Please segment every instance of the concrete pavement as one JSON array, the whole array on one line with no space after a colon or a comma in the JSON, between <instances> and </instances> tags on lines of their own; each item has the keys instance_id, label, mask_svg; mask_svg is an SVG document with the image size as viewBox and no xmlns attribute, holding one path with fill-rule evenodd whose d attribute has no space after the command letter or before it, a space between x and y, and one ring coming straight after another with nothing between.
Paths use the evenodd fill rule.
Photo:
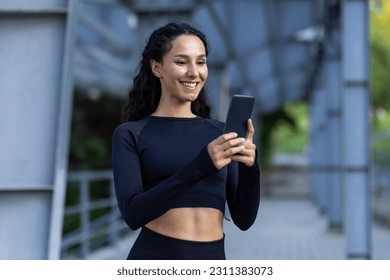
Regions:
<instances>
[{"instance_id":1,"label":"concrete pavement","mask_svg":"<svg viewBox=\"0 0 390 280\"><path fill-rule=\"evenodd\" d=\"M262 198L258 217L254 225L246 232L241 231L230 221L225 221L226 247L226 254L228 259L297 260L341 260L346 258L346 242L344 233L328 231L325 216L321 215L311 201L304 197L287 199L289 198ZM390 229L373 222L372 229L372 258L390 260ZM138 233L136 231L120 242L116 248L103 249L91 256L91 259L125 259Z\"/></svg>"}]
</instances>

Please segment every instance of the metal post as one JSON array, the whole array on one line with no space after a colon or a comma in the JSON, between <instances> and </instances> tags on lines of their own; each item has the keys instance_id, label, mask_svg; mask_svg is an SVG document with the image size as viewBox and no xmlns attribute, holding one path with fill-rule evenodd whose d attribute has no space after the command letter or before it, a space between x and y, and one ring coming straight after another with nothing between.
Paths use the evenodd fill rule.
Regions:
<instances>
[{"instance_id":1,"label":"metal post","mask_svg":"<svg viewBox=\"0 0 390 280\"><path fill-rule=\"evenodd\" d=\"M318 144L318 139L316 131L318 124L318 110L317 106L318 102L318 89L315 89L311 97L310 104L310 139L309 137L310 145L310 159L309 157L310 163L310 190L312 199L318 206L319 204L318 179L318 168L317 170L318 162L318 153L319 149Z\"/></svg>"},{"instance_id":2,"label":"metal post","mask_svg":"<svg viewBox=\"0 0 390 280\"><path fill-rule=\"evenodd\" d=\"M78 1L38 0L33 2L26 0L0 2L0 80L0 155L0 224L7 229L0 232L0 259L45 259L59 256L62 231L63 207L67 167L67 157L72 89L71 61L72 37L71 28L74 22L74 12Z\"/></svg>"},{"instance_id":3,"label":"metal post","mask_svg":"<svg viewBox=\"0 0 390 280\"><path fill-rule=\"evenodd\" d=\"M341 172L341 111L340 68L340 33L337 26L331 26L325 46L325 66L327 93L327 113L327 123L329 127L328 136L328 167L329 185L327 186L329 194L328 223L329 228L333 230L342 230L342 192L341 185L342 181Z\"/></svg>"},{"instance_id":4,"label":"metal post","mask_svg":"<svg viewBox=\"0 0 390 280\"><path fill-rule=\"evenodd\" d=\"M119 235L118 228L119 228L118 221L118 216L117 203L115 191L115 187L113 179L110 179L109 183L110 193L110 202L111 208L109 228L109 240L111 244L112 247L117 247L119 239Z\"/></svg>"},{"instance_id":5,"label":"metal post","mask_svg":"<svg viewBox=\"0 0 390 280\"><path fill-rule=\"evenodd\" d=\"M343 0L342 5L342 87L343 93L342 97L343 117L342 129L343 133L343 159L345 194L345 207L346 211L345 226L347 237L347 259L371 259L371 232L369 174L369 137L370 133L369 124L369 54L368 1L362 0Z\"/></svg>"},{"instance_id":6,"label":"metal post","mask_svg":"<svg viewBox=\"0 0 390 280\"><path fill-rule=\"evenodd\" d=\"M324 167L327 161L325 161L327 149L325 149L326 145L325 128L326 130L325 107L325 90L324 90L322 78L318 78L317 84L311 104L311 117L312 121L311 126L312 155L312 174L313 178L312 180L313 184L312 189L314 192L314 196L319 207L321 213L325 213L327 209L326 175Z\"/></svg>"},{"instance_id":7,"label":"metal post","mask_svg":"<svg viewBox=\"0 0 390 280\"><path fill-rule=\"evenodd\" d=\"M82 177L80 184L80 225L82 238L80 239L82 240L81 247L81 255L85 258L88 256L90 248L89 233L89 203L90 197L89 193L90 191L89 183L89 179L85 176Z\"/></svg>"},{"instance_id":8,"label":"metal post","mask_svg":"<svg viewBox=\"0 0 390 280\"><path fill-rule=\"evenodd\" d=\"M326 122L326 95L325 88L319 92L319 111L320 117L317 129L318 145L318 159L319 179L318 183L319 187L319 193L320 211L324 214L328 214L329 208L329 202L328 175L327 168L328 162L327 135L328 129L328 125Z\"/></svg>"},{"instance_id":9,"label":"metal post","mask_svg":"<svg viewBox=\"0 0 390 280\"><path fill-rule=\"evenodd\" d=\"M54 184L54 189L52 199L52 206L49 237L48 259L59 259L61 251L62 229L63 222L66 190L68 166L68 155L70 135L73 98L73 57L75 46L76 31L80 6L80 0L69 0L67 5L68 11L66 20L64 44L63 48L61 86L59 100L58 116L56 135L55 165Z\"/></svg>"}]
</instances>

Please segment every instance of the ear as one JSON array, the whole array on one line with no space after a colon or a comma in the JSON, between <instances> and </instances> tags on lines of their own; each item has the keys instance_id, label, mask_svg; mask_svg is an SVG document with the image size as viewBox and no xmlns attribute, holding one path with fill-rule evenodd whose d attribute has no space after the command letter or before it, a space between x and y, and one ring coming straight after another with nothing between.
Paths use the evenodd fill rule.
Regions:
<instances>
[{"instance_id":1,"label":"ear","mask_svg":"<svg viewBox=\"0 0 390 280\"><path fill-rule=\"evenodd\" d=\"M150 59L150 63L151 69L153 73L156 77L160 78L162 77L161 70L161 63L158 62L152 59L151 61Z\"/></svg>"}]
</instances>

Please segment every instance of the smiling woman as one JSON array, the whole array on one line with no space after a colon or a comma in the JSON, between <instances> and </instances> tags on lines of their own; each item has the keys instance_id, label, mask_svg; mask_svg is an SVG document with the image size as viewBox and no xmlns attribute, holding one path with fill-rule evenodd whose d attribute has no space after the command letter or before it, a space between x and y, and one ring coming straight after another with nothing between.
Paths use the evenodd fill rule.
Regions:
<instances>
[{"instance_id":1,"label":"smiling woman","mask_svg":"<svg viewBox=\"0 0 390 280\"><path fill-rule=\"evenodd\" d=\"M158 108L153 114L157 116L167 114L178 117L190 117L195 115L190 111L191 102L195 101L204 85L208 75L208 70L206 62L206 52L205 47L202 41L199 37L192 35L184 35L174 39L171 43L171 48L164 56L161 62L152 59L150 62L152 70L155 76L159 78L161 85L161 96Z\"/></svg>"},{"instance_id":2,"label":"smiling woman","mask_svg":"<svg viewBox=\"0 0 390 280\"><path fill-rule=\"evenodd\" d=\"M253 143L254 129L252 122L248 120L248 132L245 138L239 138L235 132L223 134L224 123L209 119L210 110L204 88L208 73L206 61L208 52L205 36L198 30L187 24L179 24L171 23L156 30L152 33L144 49L139 72L135 77L124 112L124 123L116 128L113 135L113 169L116 193L119 207L123 217L130 228L134 230L142 228L140 233L129 254L127 259L225 259L223 223L226 201L229 207L231 218L240 229L245 230L251 227L256 218L260 199L259 167L257 161L256 147Z\"/></svg>"},{"instance_id":3,"label":"smiling woman","mask_svg":"<svg viewBox=\"0 0 390 280\"><path fill-rule=\"evenodd\" d=\"M201 68L207 69L206 59L208 54L208 47L205 35L198 30L187 24L169 24L154 31L151 35L143 51L139 72L134 78L133 83L133 87L129 93L129 97L125 106L122 118L123 121L135 121L152 114L156 111L159 104L162 91L162 83L158 73L153 73L152 67L160 68L167 63L173 63L178 66L182 65L184 69L188 69L190 72L186 73L191 77L191 68L186 65L190 49L186 50L183 45L181 49L184 53L178 52L177 50L172 52L172 48L180 48L176 41L183 41L181 37L190 38L193 40L200 40L202 46L196 45L198 50L192 50L199 58L198 65L205 65ZM205 81L201 84L203 85L197 85L198 93L198 97L190 104L192 112L200 117L209 118L210 114L210 107L207 99L207 95L203 86ZM194 81L193 78L186 77L182 82ZM205 80L207 79L207 72L202 71ZM167 55L171 55L171 60L167 61ZM186 47L193 48L186 43Z\"/></svg>"}]
</instances>

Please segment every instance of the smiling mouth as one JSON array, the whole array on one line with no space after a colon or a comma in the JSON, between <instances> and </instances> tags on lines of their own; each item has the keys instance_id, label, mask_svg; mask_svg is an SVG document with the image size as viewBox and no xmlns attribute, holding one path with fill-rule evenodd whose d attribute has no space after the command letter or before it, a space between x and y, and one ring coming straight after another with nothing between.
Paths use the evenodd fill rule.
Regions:
<instances>
[{"instance_id":1,"label":"smiling mouth","mask_svg":"<svg viewBox=\"0 0 390 280\"><path fill-rule=\"evenodd\" d=\"M198 84L199 83L193 82L179 82L187 88L191 89L195 89Z\"/></svg>"}]
</instances>

